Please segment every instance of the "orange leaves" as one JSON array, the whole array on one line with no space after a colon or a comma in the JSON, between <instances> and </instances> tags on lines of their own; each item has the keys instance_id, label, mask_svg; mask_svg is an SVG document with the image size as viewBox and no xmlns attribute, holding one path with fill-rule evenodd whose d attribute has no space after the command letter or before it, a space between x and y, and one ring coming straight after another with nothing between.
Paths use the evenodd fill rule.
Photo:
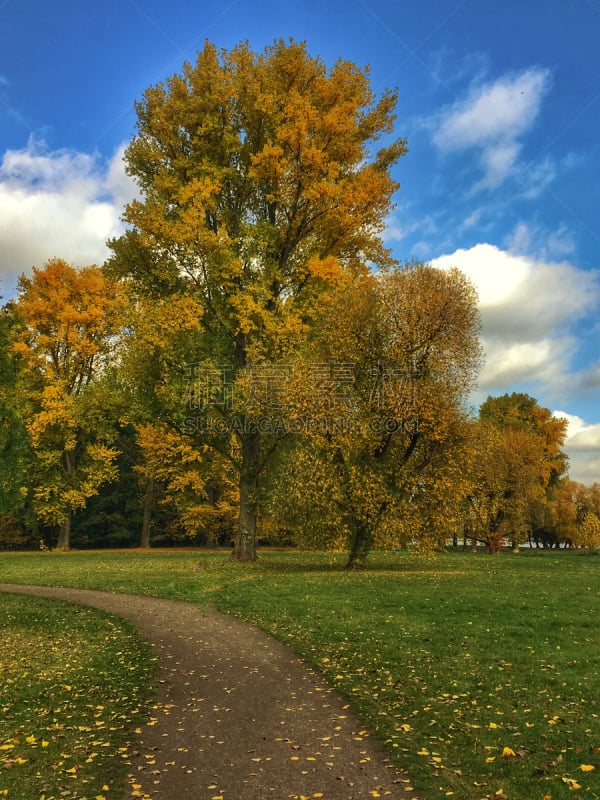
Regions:
<instances>
[{"instance_id":1,"label":"orange leaves","mask_svg":"<svg viewBox=\"0 0 600 800\"><path fill-rule=\"evenodd\" d=\"M68 393L79 392L87 383L98 358L110 348L109 337L117 331L123 306L123 300L117 286L108 282L99 268L89 267L78 270L59 258L48 261L44 269L34 269L32 279L22 277L19 282L19 296L16 306L24 321L25 328L21 340L15 344L15 350L25 356L52 380L62 380Z\"/></svg>"},{"instance_id":2,"label":"orange leaves","mask_svg":"<svg viewBox=\"0 0 600 800\"><path fill-rule=\"evenodd\" d=\"M257 56L244 44L220 54L208 43L195 62L160 86L148 90L138 108L140 134L129 146L126 157L131 173L139 178L147 196L126 208L126 217L152 244L175 253L183 272L210 294L210 313L215 313L214 298L227 286L228 302L248 286L265 288L262 304L267 309L284 287L288 298L305 290L307 261L324 253L357 259L389 260L378 236L395 186L387 171L405 151L404 146L390 147L374 167L369 164L369 144L384 131L390 131L395 97L386 94L385 101L374 106L367 74L351 64L339 62L328 77L324 62L308 55L305 45L281 40ZM242 263L251 280L231 286L227 276L237 258ZM274 267L281 273L274 281ZM251 292L257 302L260 292Z\"/></svg>"},{"instance_id":3,"label":"orange leaves","mask_svg":"<svg viewBox=\"0 0 600 800\"><path fill-rule=\"evenodd\" d=\"M237 447L248 438L242 429L255 410L243 406L245 385L239 373L246 367L299 354L307 339L308 327L319 311L324 293L339 283L344 272L355 274L365 270L368 260L384 266L392 260L380 237L396 185L389 171L406 150L404 143L396 143L373 155L375 140L392 130L395 95L388 93L376 104L367 71L341 60L330 72L321 59L309 56L306 45L280 39L262 53L253 53L246 42L226 53L207 43L193 64L185 64L181 73L146 91L137 108L139 131L125 153L128 172L137 179L144 195L125 208L125 220L135 228L113 245L115 272L133 277L136 285L168 300L181 291L193 297L201 308L196 351L227 360L233 367L232 381L241 400L236 408L220 409L224 432L206 437L216 449L239 461ZM159 403L174 409L177 379L166 378L151 388ZM241 455L260 484L261 430L255 456ZM163 343L156 340L156 351L163 355ZM194 421L204 423L202 408ZM253 518L246 508L240 519ZM191 517L201 517L199 504Z\"/></svg>"},{"instance_id":4,"label":"orange leaves","mask_svg":"<svg viewBox=\"0 0 600 800\"><path fill-rule=\"evenodd\" d=\"M33 494L37 516L49 524L65 524L73 511L84 506L87 498L96 494L100 485L114 476L115 451L104 441L101 421L105 413L100 402L94 410L88 399L89 388L99 369L103 367L116 346L116 336L123 322L124 298L120 287L108 280L98 267L76 269L60 259L52 259L41 269L34 269L32 278L22 277L19 282L19 296L14 308L24 323L13 349L24 358L19 387L23 394L22 401L31 405L27 427L35 457ZM64 547L68 547L68 535L66 526Z\"/></svg>"},{"instance_id":5,"label":"orange leaves","mask_svg":"<svg viewBox=\"0 0 600 800\"><path fill-rule=\"evenodd\" d=\"M308 261L308 269L310 274L329 283L335 283L340 281L343 277L343 273L338 259L332 256L324 258L319 258L315 256Z\"/></svg>"}]
</instances>

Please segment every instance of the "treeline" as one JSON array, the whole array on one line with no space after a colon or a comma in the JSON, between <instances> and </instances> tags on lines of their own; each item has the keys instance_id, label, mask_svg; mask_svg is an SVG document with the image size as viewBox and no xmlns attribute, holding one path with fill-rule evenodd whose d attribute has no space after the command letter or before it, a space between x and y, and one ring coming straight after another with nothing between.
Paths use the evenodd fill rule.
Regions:
<instances>
[{"instance_id":1,"label":"treeline","mask_svg":"<svg viewBox=\"0 0 600 800\"><path fill-rule=\"evenodd\" d=\"M112 255L102 267L75 268L57 258L20 279L17 299L4 305L0 321L0 546L91 547L187 543L232 544L233 559L253 560L258 540L346 549L351 565L361 565L372 546L437 547L456 535L497 548L503 540L596 545L600 526L598 490L571 483L562 447L567 426L525 394L488 399L476 418L466 405L481 363L476 291L459 271L395 263L381 239L397 185L390 172L407 149L404 139L393 139L395 93L374 97L365 72L341 60L329 71L299 43L277 42L260 55L243 45L223 53L209 44L183 72L148 90L137 105L138 130L125 155L127 169L139 186L140 196L123 210L128 232L109 243Z\"/></svg>"}]
</instances>

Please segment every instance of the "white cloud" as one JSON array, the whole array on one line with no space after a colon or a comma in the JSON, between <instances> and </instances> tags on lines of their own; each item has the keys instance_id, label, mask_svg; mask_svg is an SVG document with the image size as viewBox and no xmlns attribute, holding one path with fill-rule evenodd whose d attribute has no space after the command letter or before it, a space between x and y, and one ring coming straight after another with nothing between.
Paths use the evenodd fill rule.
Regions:
<instances>
[{"instance_id":1,"label":"white cloud","mask_svg":"<svg viewBox=\"0 0 600 800\"><path fill-rule=\"evenodd\" d=\"M462 223L462 229L468 229L475 226L479 224L483 214L483 209L475 209Z\"/></svg>"},{"instance_id":2,"label":"white cloud","mask_svg":"<svg viewBox=\"0 0 600 800\"><path fill-rule=\"evenodd\" d=\"M126 145L122 144L117 150L113 156L109 164L106 176L106 188L112 197L114 202L121 208L137 196L138 192L137 186L131 177L126 173L123 159L125 153Z\"/></svg>"},{"instance_id":3,"label":"white cloud","mask_svg":"<svg viewBox=\"0 0 600 800\"><path fill-rule=\"evenodd\" d=\"M596 424L587 424L581 417L561 411L555 411L554 416L567 418L568 425L567 442L571 450L597 450L600 457L600 423Z\"/></svg>"},{"instance_id":4,"label":"white cloud","mask_svg":"<svg viewBox=\"0 0 600 800\"><path fill-rule=\"evenodd\" d=\"M0 278L29 272L32 266L41 266L51 257L58 256L78 265L102 262L107 254L105 240L122 232L120 217L123 203L135 195L135 186L125 174L122 162L123 147L119 149L107 165L97 154L80 153L68 150L49 151L43 141L31 138L24 149L6 151L0 163Z\"/></svg>"},{"instance_id":5,"label":"white cloud","mask_svg":"<svg viewBox=\"0 0 600 800\"><path fill-rule=\"evenodd\" d=\"M528 199L534 199L540 196L544 191L556 178L558 171L557 165L549 156L544 159L528 165L519 172L517 180L517 184L520 189L521 196Z\"/></svg>"},{"instance_id":6,"label":"white cloud","mask_svg":"<svg viewBox=\"0 0 600 800\"><path fill-rule=\"evenodd\" d=\"M553 242L544 227L529 227L521 223L512 234L513 253L485 243L435 259L430 263L439 268L458 267L467 275L479 292L483 331L482 342L485 353L485 363L480 378L480 397L514 391L529 391L543 405L562 403L575 395L579 398L589 396L599 385L600 361L584 371L574 370L573 366L582 346L576 326L594 310L600 298L599 274L578 269L568 262L536 258L513 250L532 252L545 241L545 250L557 253L570 253L573 243L566 228L557 228ZM600 480L600 423L587 423L579 416L556 410L555 415L568 419L568 435L563 448L569 457L569 473L574 480L587 484Z\"/></svg>"},{"instance_id":7,"label":"white cloud","mask_svg":"<svg viewBox=\"0 0 600 800\"><path fill-rule=\"evenodd\" d=\"M513 254L533 257L534 253L538 258L551 261L564 258L573 254L577 248L573 235L564 224L553 230L538 224L530 225L523 223L518 223L506 240L507 247Z\"/></svg>"},{"instance_id":8,"label":"white cloud","mask_svg":"<svg viewBox=\"0 0 600 800\"><path fill-rule=\"evenodd\" d=\"M431 215L418 218L411 217L408 208L404 206L387 216L385 220L385 228L383 238L386 243L395 242L399 242L417 231L423 234L431 235L437 232L438 227L435 221Z\"/></svg>"},{"instance_id":9,"label":"white cloud","mask_svg":"<svg viewBox=\"0 0 600 800\"><path fill-rule=\"evenodd\" d=\"M589 424L580 417L560 410L553 412L554 416L566 418L568 423L567 436L564 449L569 456L570 464L569 472L572 479L589 485L595 482L600 482L600 424Z\"/></svg>"},{"instance_id":10,"label":"white cloud","mask_svg":"<svg viewBox=\"0 0 600 800\"><path fill-rule=\"evenodd\" d=\"M600 361L597 361L580 373L580 385L582 389L587 390L592 389L592 390L600 388ZM600 329L600 324L597 324L595 331L597 334Z\"/></svg>"},{"instance_id":11,"label":"white cloud","mask_svg":"<svg viewBox=\"0 0 600 800\"><path fill-rule=\"evenodd\" d=\"M592 273L579 270L567 262L546 262L504 251L490 244L479 244L468 250L460 250L433 260L432 265L444 269L456 266L466 274L478 291L483 330L482 340L486 355L485 367L480 377L482 391L509 390L511 384L522 381L547 386L559 393L564 389L577 341L572 332L572 326L596 306L600 294L597 277Z\"/></svg>"},{"instance_id":12,"label":"white cloud","mask_svg":"<svg viewBox=\"0 0 600 800\"><path fill-rule=\"evenodd\" d=\"M516 163L521 147L516 141L510 141L498 142L491 146L487 146L483 149L481 160L485 173L484 177L476 184L475 189L486 188L494 188L500 185L508 175L512 172L513 168Z\"/></svg>"},{"instance_id":13,"label":"white cloud","mask_svg":"<svg viewBox=\"0 0 600 800\"><path fill-rule=\"evenodd\" d=\"M480 376L480 387L487 392L502 392L512 385L526 381L542 382L548 384L558 384L568 368L573 344L571 339L555 339L547 338L536 341L513 343L503 341L501 337L487 336L484 332L483 342L485 353L485 364Z\"/></svg>"},{"instance_id":14,"label":"white cloud","mask_svg":"<svg viewBox=\"0 0 600 800\"><path fill-rule=\"evenodd\" d=\"M550 86L550 72L536 66L519 73L504 76L493 82L474 86L465 97L458 100L429 123L436 127L432 137L436 146L443 152L462 151L475 148L480 151L480 163L484 174L475 189L496 188L514 171L522 145L519 138L530 129L539 113L543 98ZM536 186L549 178L548 168L545 163L543 168L532 184Z\"/></svg>"}]
</instances>

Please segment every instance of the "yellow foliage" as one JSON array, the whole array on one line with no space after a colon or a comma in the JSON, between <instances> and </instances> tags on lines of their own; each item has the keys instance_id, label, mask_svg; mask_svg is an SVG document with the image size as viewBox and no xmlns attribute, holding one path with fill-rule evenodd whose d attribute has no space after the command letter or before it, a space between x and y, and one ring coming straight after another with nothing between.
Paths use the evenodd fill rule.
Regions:
<instances>
[{"instance_id":1,"label":"yellow foliage","mask_svg":"<svg viewBox=\"0 0 600 800\"><path fill-rule=\"evenodd\" d=\"M125 306L124 294L116 283L106 279L102 271L95 266L77 269L60 259L52 259L41 269L34 268L32 278L21 277L15 307L23 324L13 349L24 359L20 388L31 408L27 427L35 457L32 475L35 510L40 518L49 524L63 524L73 511L84 506L87 499L96 494L101 485L115 476L116 451L101 441L102 435L88 419L87 393L98 370L104 367L115 352L116 336L122 325Z\"/></svg>"}]
</instances>

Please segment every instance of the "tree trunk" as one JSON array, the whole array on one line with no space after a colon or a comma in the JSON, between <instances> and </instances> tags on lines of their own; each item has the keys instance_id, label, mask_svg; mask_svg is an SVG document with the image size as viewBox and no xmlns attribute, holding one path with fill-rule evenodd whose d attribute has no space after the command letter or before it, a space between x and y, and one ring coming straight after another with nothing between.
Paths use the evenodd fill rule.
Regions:
<instances>
[{"instance_id":1,"label":"tree trunk","mask_svg":"<svg viewBox=\"0 0 600 800\"><path fill-rule=\"evenodd\" d=\"M143 518L142 528L139 547L143 549L150 549L150 539L152 520L152 514L154 507L155 491L154 481L150 478L146 483L145 488Z\"/></svg>"},{"instance_id":2,"label":"tree trunk","mask_svg":"<svg viewBox=\"0 0 600 800\"><path fill-rule=\"evenodd\" d=\"M70 512L60 525L56 549L65 551L70 549L71 516Z\"/></svg>"},{"instance_id":3,"label":"tree trunk","mask_svg":"<svg viewBox=\"0 0 600 800\"><path fill-rule=\"evenodd\" d=\"M348 569L356 569L364 568L367 556L371 546L371 536L368 527L364 524L358 524L354 529L347 566Z\"/></svg>"},{"instance_id":4,"label":"tree trunk","mask_svg":"<svg viewBox=\"0 0 600 800\"><path fill-rule=\"evenodd\" d=\"M259 480L260 435L257 430L243 435L242 442L240 475L239 482L240 502L239 509L239 523L231 559L237 561L248 562L257 560L256 545L257 504L256 494Z\"/></svg>"}]
</instances>

